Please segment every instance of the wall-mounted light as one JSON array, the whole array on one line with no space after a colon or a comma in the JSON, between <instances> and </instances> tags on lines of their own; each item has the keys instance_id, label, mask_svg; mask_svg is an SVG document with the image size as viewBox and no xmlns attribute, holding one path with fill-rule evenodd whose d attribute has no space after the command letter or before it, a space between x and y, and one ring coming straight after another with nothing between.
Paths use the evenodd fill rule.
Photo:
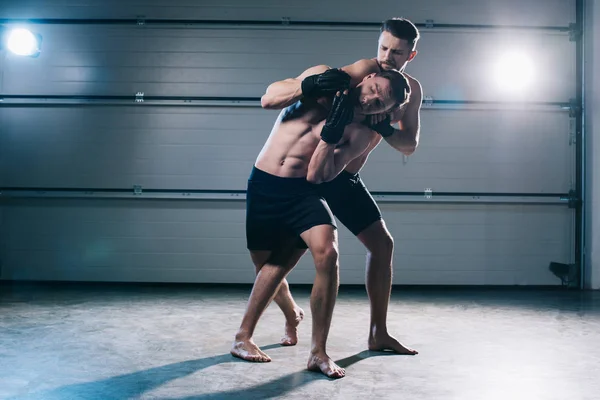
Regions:
<instances>
[{"instance_id":1,"label":"wall-mounted light","mask_svg":"<svg viewBox=\"0 0 600 400\"><path fill-rule=\"evenodd\" d=\"M500 55L495 64L493 76L498 87L503 91L511 93L519 93L529 88L535 79L536 71L533 63L530 57L525 52L511 51Z\"/></svg>"},{"instance_id":2,"label":"wall-mounted light","mask_svg":"<svg viewBox=\"0 0 600 400\"><path fill-rule=\"evenodd\" d=\"M41 52L41 47L42 39L41 35L32 32L24 28L14 28L10 29L4 26L1 31L2 35L2 43L1 47L5 48L17 55L21 56L34 57L34 58L39 56Z\"/></svg>"}]
</instances>

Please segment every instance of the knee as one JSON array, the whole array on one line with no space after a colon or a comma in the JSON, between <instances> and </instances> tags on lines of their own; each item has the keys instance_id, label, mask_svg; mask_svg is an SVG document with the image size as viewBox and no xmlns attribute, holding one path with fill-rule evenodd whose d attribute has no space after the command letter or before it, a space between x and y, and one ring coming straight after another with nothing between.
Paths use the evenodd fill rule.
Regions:
<instances>
[{"instance_id":1,"label":"knee","mask_svg":"<svg viewBox=\"0 0 600 400\"><path fill-rule=\"evenodd\" d=\"M380 241L380 245L383 252L390 255L393 254L394 246L394 240L390 233L386 231L384 235L382 237Z\"/></svg>"},{"instance_id":2,"label":"knee","mask_svg":"<svg viewBox=\"0 0 600 400\"><path fill-rule=\"evenodd\" d=\"M328 244L312 250L313 255L317 272L323 272L332 273L337 272L338 266L339 257L339 253L337 247L333 242Z\"/></svg>"},{"instance_id":3,"label":"knee","mask_svg":"<svg viewBox=\"0 0 600 400\"><path fill-rule=\"evenodd\" d=\"M381 230L381 231L370 240L369 240L367 248L370 253L375 256L389 258L393 257L394 247L394 240L391 234L386 230Z\"/></svg>"}]
</instances>

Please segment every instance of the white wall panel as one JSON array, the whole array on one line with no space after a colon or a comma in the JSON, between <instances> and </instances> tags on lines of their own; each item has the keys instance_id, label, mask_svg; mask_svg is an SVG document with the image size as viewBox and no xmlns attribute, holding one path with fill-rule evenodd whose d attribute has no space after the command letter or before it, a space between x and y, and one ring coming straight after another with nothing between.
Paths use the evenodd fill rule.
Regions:
<instances>
[{"instance_id":1,"label":"white wall panel","mask_svg":"<svg viewBox=\"0 0 600 400\"><path fill-rule=\"evenodd\" d=\"M376 57L378 30L360 31L337 30L333 31L284 29L158 29L133 26L129 28L106 26L64 26L42 25L35 28L44 38L42 55L36 59L8 56L3 81L4 93L12 94L134 95L137 91L148 95L260 97L271 82L298 75L311 65L324 64L340 67L360 59ZM489 33L456 31L424 32L418 48L419 53L406 70L421 81L425 94L436 99L502 101L539 101L568 102L575 94L575 47L566 35L531 33ZM521 51L531 58L535 73L530 89L516 97L498 89L493 72L504 52ZM507 75L506 85L513 85Z\"/></svg>"},{"instance_id":2,"label":"white wall panel","mask_svg":"<svg viewBox=\"0 0 600 400\"><path fill-rule=\"evenodd\" d=\"M400 160L400 154L384 143L373 152L362 174L369 188L376 191L397 190L419 191L428 188L438 191L524 192L531 193L565 193L569 190L573 159L573 148L569 144L569 118L567 113L523 112L500 112L457 110L426 110L422 111L422 131L418 150L405 162Z\"/></svg>"},{"instance_id":3,"label":"white wall panel","mask_svg":"<svg viewBox=\"0 0 600 400\"><path fill-rule=\"evenodd\" d=\"M600 148L600 116L598 112L600 105L600 77L597 71L600 66L600 41L598 37L600 33L600 2L593 0L587 0L586 5L586 20L587 28L585 32L586 54L585 98L586 106L586 114L585 127L587 138L585 153L587 170L585 207L586 213L586 250L585 254L586 268L586 278L587 286L596 289L600 289L600 214L598 210L600 203Z\"/></svg>"},{"instance_id":4,"label":"white wall panel","mask_svg":"<svg viewBox=\"0 0 600 400\"><path fill-rule=\"evenodd\" d=\"M197 108L191 107L165 108L143 107L75 108L44 108L40 109L22 108L0 109L0 114L10 115L0 142L7 152L2 169L6 186L129 188L137 184L146 188L179 189L245 189L247 179L253 164L269 133L277 113L256 108Z\"/></svg>"},{"instance_id":5,"label":"white wall panel","mask_svg":"<svg viewBox=\"0 0 600 400\"><path fill-rule=\"evenodd\" d=\"M139 106L135 107L30 108L0 108L0 117L4 117L4 131L0 138L0 145L6 152L0 160L0 175L6 187L18 187L130 188L134 185L157 189L183 189L244 190L249 172L273 125L278 112L252 108L232 107L228 108ZM569 144L569 119L567 113L507 111L424 110L420 149L405 162L401 154L383 142L373 153L362 174L369 188L375 191L421 191L427 187L437 191L469 191L551 193L565 193L569 191L572 166L572 148Z\"/></svg>"},{"instance_id":6,"label":"white wall panel","mask_svg":"<svg viewBox=\"0 0 600 400\"><path fill-rule=\"evenodd\" d=\"M34 25L44 38L43 51L37 60L4 55L0 93L20 95L133 95L140 90L147 96L203 96L260 97L270 82L296 75L313 64L343 65L375 55L378 29L268 27L231 29L187 26ZM249 107L132 106L96 106L0 107L0 186L7 187L124 188L244 190L251 166L270 131L278 112ZM0 211L1 279L252 283L255 274L245 246L244 202L72 199L5 200ZM509 111L475 110L458 107L454 109L423 109L420 148L407 160L384 143L374 152L361 175L372 191L447 191L565 193L572 187L573 149L569 144L570 122L566 111ZM380 205L396 243L394 283L401 284L462 284L541 285L561 283L548 270L549 262L572 262L572 211L565 206L390 204ZM0 18L152 18L273 20L378 21L394 16L405 16L420 24L431 18L437 23L566 26L574 21L574 0L445 1L382 1L375 3L331 1L196 1L0 0ZM575 47L566 34L523 31L443 30L422 28L419 54L406 70L422 82L425 95L436 99L566 102L575 95ZM524 50L535 62L535 81L525 95L511 97L494 88L490 70L505 50ZM345 228L340 228L341 283L364 283L365 250ZM289 277L295 283L311 283L315 272L309 254Z\"/></svg>"},{"instance_id":7,"label":"white wall panel","mask_svg":"<svg viewBox=\"0 0 600 400\"><path fill-rule=\"evenodd\" d=\"M306 0L301 2L290 0L258 0L254 1L240 0L171 0L85 0L0 0L0 17L5 18L135 18L140 15L151 18L200 19L279 20L285 17L293 20L336 21L373 21L378 22L391 16L404 16L422 23L429 19L442 23L490 24L548 26L564 26L574 21L574 0L505 0L501 2L493 0L454 0L450 3L442 0L425 0L417 2L406 0L383 0L376 2L365 2L356 0L346 1L342 4L337 1Z\"/></svg>"},{"instance_id":8,"label":"white wall panel","mask_svg":"<svg viewBox=\"0 0 600 400\"><path fill-rule=\"evenodd\" d=\"M245 207L243 202L156 201L76 200L11 200L6 206L5 222L2 226L2 237L6 238L2 279L39 280L146 281L244 283L253 281L253 268L245 243ZM558 281L547 269L551 261L566 262L570 256L570 212L566 207L528 206L383 204L382 209L387 224L395 239L395 267L394 284L555 285ZM340 224L341 284L360 284L364 282L365 250L356 239ZM308 252L289 278L291 283L311 283L314 278L314 265Z\"/></svg>"}]
</instances>

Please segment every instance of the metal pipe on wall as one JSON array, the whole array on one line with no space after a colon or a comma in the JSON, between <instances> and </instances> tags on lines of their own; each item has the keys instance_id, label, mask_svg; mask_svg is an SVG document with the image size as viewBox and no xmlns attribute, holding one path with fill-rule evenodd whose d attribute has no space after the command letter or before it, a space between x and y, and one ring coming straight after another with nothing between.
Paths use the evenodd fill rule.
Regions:
<instances>
[{"instance_id":1,"label":"metal pipe on wall","mask_svg":"<svg viewBox=\"0 0 600 400\"><path fill-rule=\"evenodd\" d=\"M143 188L137 185L130 189L118 188L59 188L9 187L0 188L0 200L5 199L46 198L84 198L121 199L125 198L136 199L167 199L198 200L245 200L246 190L171 189L161 189ZM570 205L573 200L570 193L525 193L503 192L441 192L430 190L420 191L372 191L371 193L377 201L390 202L465 203L512 204Z\"/></svg>"},{"instance_id":2,"label":"metal pipe on wall","mask_svg":"<svg viewBox=\"0 0 600 400\"><path fill-rule=\"evenodd\" d=\"M576 98L575 121L575 141L576 163L575 193L577 200L575 208L575 264L579 266L580 274L580 280L579 285L582 290L586 285L585 278L586 274L585 255L585 208L584 204L585 198L585 178L586 174L585 143L586 137L584 127L585 110L584 97L584 61L585 20L584 16L585 0L576 0L576 27L577 33L575 37L576 53Z\"/></svg>"},{"instance_id":3,"label":"metal pipe on wall","mask_svg":"<svg viewBox=\"0 0 600 400\"><path fill-rule=\"evenodd\" d=\"M374 22L346 21L318 21L294 20L284 17L280 20L213 20L183 19L146 19L143 15L135 19L72 19L50 18L28 19L12 19L8 18L0 19L0 24L34 24L57 25L184 25L189 26L196 25L234 27L279 27L342 28L371 28L378 29L381 25L381 21ZM432 19L424 23L414 23L419 29L465 29L488 30L518 30L537 31L541 32L546 31L562 33L567 33L571 31L571 26L533 26L489 24L461 24L435 23Z\"/></svg>"},{"instance_id":4,"label":"metal pipe on wall","mask_svg":"<svg viewBox=\"0 0 600 400\"><path fill-rule=\"evenodd\" d=\"M140 93L136 95L52 95L40 94L32 95L10 94L0 94L0 106L31 106L51 104L57 105L88 104L92 102L116 102L127 102L129 105L134 102L139 104L151 102L176 102L180 105L199 105L196 103L210 103L214 105L230 106L236 104L260 107L260 97L203 96L146 96ZM504 107L510 106L527 107L555 107L559 110L571 110L573 106L572 102L514 101L461 100L439 99L433 99L423 98L423 106L435 105L442 106L472 105Z\"/></svg>"}]
</instances>

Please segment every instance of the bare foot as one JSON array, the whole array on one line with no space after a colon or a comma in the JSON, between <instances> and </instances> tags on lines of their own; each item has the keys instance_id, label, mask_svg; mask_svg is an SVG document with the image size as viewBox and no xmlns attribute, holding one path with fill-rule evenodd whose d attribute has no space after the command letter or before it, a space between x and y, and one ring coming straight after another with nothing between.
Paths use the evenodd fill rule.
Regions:
<instances>
[{"instance_id":1,"label":"bare foot","mask_svg":"<svg viewBox=\"0 0 600 400\"><path fill-rule=\"evenodd\" d=\"M230 352L234 356L243 359L247 361L256 362L270 362L271 358L263 352L260 349L251 339L243 340L238 340L237 337Z\"/></svg>"},{"instance_id":2,"label":"bare foot","mask_svg":"<svg viewBox=\"0 0 600 400\"><path fill-rule=\"evenodd\" d=\"M334 363L332 359L324 353L322 354L312 354L309 359L307 369L311 371L321 372L330 378L335 378L333 379L341 378L345 376L345 369L340 367Z\"/></svg>"},{"instance_id":3,"label":"bare foot","mask_svg":"<svg viewBox=\"0 0 600 400\"><path fill-rule=\"evenodd\" d=\"M376 351L381 351L390 350L396 353L400 354L411 355L415 355L419 353L415 350L407 347L403 345L397 340L393 337L386 333L381 335L373 336L369 336L368 346L369 350Z\"/></svg>"},{"instance_id":4,"label":"bare foot","mask_svg":"<svg viewBox=\"0 0 600 400\"><path fill-rule=\"evenodd\" d=\"M304 317L304 311L298 307L295 311L296 317L292 320L287 320L285 326L285 333L283 337L279 343L283 346L291 346L296 345L298 341L297 328L300 323Z\"/></svg>"}]
</instances>

